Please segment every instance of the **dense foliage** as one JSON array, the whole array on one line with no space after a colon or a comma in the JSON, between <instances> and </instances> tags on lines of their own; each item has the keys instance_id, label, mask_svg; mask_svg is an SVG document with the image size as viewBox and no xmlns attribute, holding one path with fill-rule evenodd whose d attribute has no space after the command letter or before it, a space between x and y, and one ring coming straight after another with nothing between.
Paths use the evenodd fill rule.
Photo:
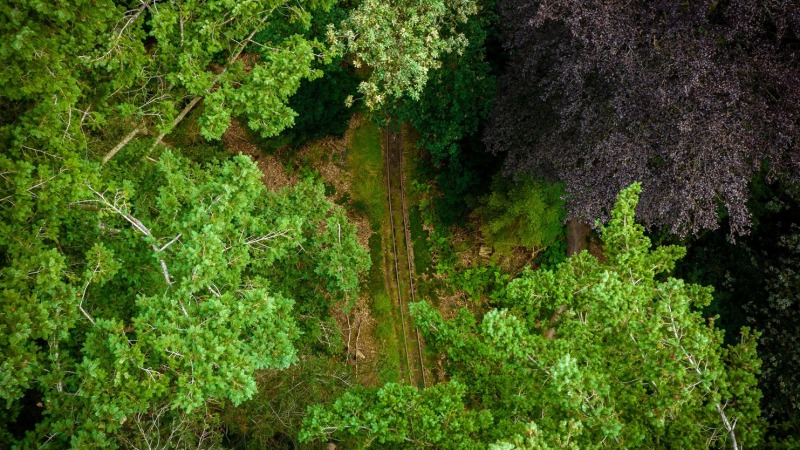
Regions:
<instances>
[{"instance_id":1,"label":"dense foliage","mask_svg":"<svg viewBox=\"0 0 800 450\"><path fill-rule=\"evenodd\" d=\"M359 103L349 105L347 101L356 91L360 79L346 55L334 55L326 60L317 60L311 65L321 73L320 78L306 79L301 81L297 90L288 100L288 105L296 114L293 125L274 137L259 140L261 144L269 149L273 149L288 145L296 148L310 140L331 135L341 136L346 129L350 118ZM279 21L269 24L253 38L257 42L268 42L286 34L298 34L311 41L326 41L327 26L337 24L347 18L348 12L345 5L334 5L330 10L318 12L311 17L309 24Z\"/></svg>"},{"instance_id":2,"label":"dense foliage","mask_svg":"<svg viewBox=\"0 0 800 450\"><path fill-rule=\"evenodd\" d=\"M241 156L218 166L197 167L167 151L157 161L135 171L139 176L77 186L69 209L43 223L46 238L41 243L24 230L26 222L4 218L2 247L6 262L2 270L3 302L11 313L3 316L3 397L14 410L29 392L40 392L45 416L26 440L30 443L56 440L78 445L108 446L122 439L149 439L155 436L136 436L143 422L176 420L176 415L194 413L226 398L237 405L254 394L256 369L286 367L295 360L298 327L292 299L300 300L300 310L310 309L316 298L307 292L315 288L337 297L355 289L358 275L368 267L366 251L357 246L352 225L324 199L322 186L305 183L279 194L265 190L256 165ZM302 292L287 277L305 279ZM206 424L197 432L211 432ZM198 422L182 418L181 424ZM298 256L301 245L308 251Z\"/></svg>"},{"instance_id":3,"label":"dense foliage","mask_svg":"<svg viewBox=\"0 0 800 450\"><path fill-rule=\"evenodd\" d=\"M377 109L387 100L408 97L418 99L429 77L428 72L441 66L442 55L452 52L460 54L467 43L465 36L457 30L458 23L466 22L469 16L477 13L476 0L403 0L396 2L387 2L379 0L362 0L338 30L332 24L329 29L329 38L340 51L347 51L355 55L354 64L358 67L364 66L371 72L369 78L360 84L359 91L369 109Z\"/></svg>"},{"instance_id":4,"label":"dense foliage","mask_svg":"<svg viewBox=\"0 0 800 450\"><path fill-rule=\"evenodd\" d=\"M16 124L39 124L38 131L26 139L29 146L36 147L30 138L47 136L67 142L70 137L80 138L88 132L108 124L125 124L126 131L166 133L202 99L206 107L201 120L203 135L219 139L234 115L246 115L250 128L264 135L273 135L292 124L294 113L284 104L302 79L315 76L310 65L321 46L296 34L278 36L272 41L255 44L253 38L265 24L278 19L308 22L310 11L330 8L330 1L310 2L307 10L286 7L286 1L243 2L235 7L224 1L198 2L131 2L131 10L109 1L53 6L39 2L21 2L5 10L0 32L5 42L13 42L0 55L5 68L1 95L6 107L17 110Z\"/></svg>"},{"instance_id":5,"label":"dense foliage","mask_svg":"<svg viewBox=\"0 0 800 450\"><path fill-rule=\"evenodd\" d=\"M723 345L723 334L697 310L711 300L711 289L666 276L685 250L673 246L651 249L642 227L633 221L640 186L636 185L622 192L608 226L603 229L604 261L583 252L554 269L530 272L509 283L507 299L480 318L465 310L447 322L429 303L415 303L412 312L432 352L445 354L444 365L452 381L421 397L439 399L434 407L419 407L418 394L404 395L399 387L348 393L335 403L334 410L312 409L306 421L306 437L344 438L356 434L367 442L375 440L410 447L421 444L415 438L443 448L482 447L497 441L497 448L513 448L513 444L536 448L701 448L718 441L749 447L760 442L759 391L755 386L759 363L755 353L755 337L744 328L740 342L732 346ZM413 433L404 441L394 440L400 425L415 419L451 437L446 441L436 441L437 432ZM428 422L428 411L437 411L439 421Z\"/></svg>"},{"instance_id":6,"label":"dense foliage","mask_svg":"<svg viewBox=\"0 0 800 450\"><path fill-rule=\"evenodd\" d=\"M793 448L800 432L800 189L800 4L797 0L616 2L580 0L78 0L68 3L18 0L0 10L0 447L249 448L319 446L332 439L343 447L435 448ZM388 127L406 123L407 178L410 225L417 300L412 308L436 382L423 389L392 382L404 371L381 251L388 251L380 131L350 117L365 104L373 121ZM326 187L314 178L281 172L283 151L255 161L232 153L232 139L220 140L234 118L251 129L234 142L250 153L346 132L344 139L315 144L313 152L337 151L317 167L299 167L298 173L342 177ZM568 217L596 224L605 245L564 260L564 205ZM291 186L275 192L264 187L277 172ZM680 244L654 246L634 219L635 210L655 241Z\"/></svg>"},{"instance_id":7,"label":"dense foliage","mask_svg":"<svg viewBox=\"0 0 800 450\"><path fill-rule=\"evenodd\" d=\"M615 192L634 181L644 183L639 218L650 227L667 227L672 233L685 234L718 226L720 210L727 210L733 235L746 233L751 219L746 206L748 182L766 160L775 174L800 175L800 82L799 61L800 5L792 0L736 1L597 2L584 0L505 0L498 2L505 45L513 59L499 83L498 94L485 139L493 152L507 152L507 172L535 173L565 181L570 215L591 223L598 217L607 219Z\"/></svg>"},{"instance_id":8,"label":"dense foliage","mask_svg":"<svg viewBox=\"0 0 800 450\"><path fill-rule=\"evenodd\" d=\"M345 393L328 408L312 407L306 420L304 429L300 434L300 440L307 441L317 437L334 435L338 437L366 437L368 441L397 448L419 448L430 446L441 448L480 448L480 436L491 426L491 414L486 411L477 412L466 409L463 399L466 392L465 386L453 382L434 386L421 391L415 387L390 383L381 388L361 389ZM346 440L347 446L359 447L365 441L357 439Z\"/></svg>"},{"instance_id":9,"label":"dense foliage","mask_svg":"<svg viewBox=\"0 0 800 450\"><path fill-rule=\"evenodd\" d=\"M325 200L323 186L308 181L278 193L265 189L257 166L243 156L201 167L158 144L202 103L197 124L203 138L217 141L237 116L262 136L273 136L293 124L296 113L287 104L302 82L322 75L319 68L334 52L308 32L314 14L327 12L334 1L173 1L51 3L35 1L16 2L2 9L0 59L4 66L0 80L0 147L0 297L4 314L0 319L0 396L5 403L0 419L0 440L25 446L130 447L169 445L211 446L220 442L218 412L223 404L239 404L256 393L256 370L284 368L297 361L297 351L315 345L321 329L330 329L330 304L352 301L368 259L343 211ZM411 34L383 36L386 49L405 39L439 49L427 54L411 52L400 66L391 61L381 76L401 78L406 63L436 66L440 50L455 49L458 36L436 38L444 24L464 21L472 3L465 1L459 8L433 11L422 29L410 29ZM414 85L392 86L391 95L414 94ZM390 12L409 17L416 15L411 2ZM354 48L356 58L368 59L367 48Z\"/></svg>"},{"instance_id":10,"label":"dense foliage","mask_svg":"<svg viewBox=\"0 0 800 450\"><path fill-rule=\"evenodd\" d=\"M492 186L492 192L481 199L480 205L474 212L481 222L481 232L486 242L500 252L507 252L515 247L524 247L536 250L541 250L556 242L562 234L564 216L563 203L563 189L561 185L538 182L529 178L516 183L505 181L497 177Z\"/></svg>"},{"instance_id":11,"label":"dense foliage","mask_svg":"<svg viewBox=\"0 0 800 450\"><path fill-rule=\"evenodd\" d=\"M434 200L437 217L444 226L462 222L467 218L469 209L474 208L479 191L489 183L491 176L499 167L495 158L485 152L485 148L480 141L481 124L490 110L495 91L495 74L486 49L496 24L493 0L478 1L479 12L455 29L469 41L459 54L451 53L444 57L441 67L431 71L428 80L417 101L400 101L387 105L384 109L399 120L409 123L419 135L418 146L425 152L420 173L435 181L438 193Z\"/></svg>"}]
</instances>

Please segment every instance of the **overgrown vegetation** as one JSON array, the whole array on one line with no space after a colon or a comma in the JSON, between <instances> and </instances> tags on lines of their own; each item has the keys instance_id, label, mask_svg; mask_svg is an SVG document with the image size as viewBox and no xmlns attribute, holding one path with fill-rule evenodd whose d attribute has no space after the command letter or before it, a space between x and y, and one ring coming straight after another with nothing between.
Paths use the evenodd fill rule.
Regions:
<instances>
[{"instance_id":1,"label":"overgrown vegetation","mask_svg":"<svg viewBox=\"0 0 800 450\"><path fill-rule=\"evenodd\" d=\"M481 222L481 231L486 242L500 252L507 252L516 247L525 247L535 249L543 249L555 243L562 234L564 215L563 189L561 185L542 183L529 178L516 181L507 181L497 177L493 183L491 193L481 199L480 205L473 213Z\"/></svg>"},{"instance_id":2,"label":"overgrown vegetation","mask_svg":"<svg viewBox=\"0 0 800 450\"><path fill-rule=\"evenodd\" d=\"M347 156L347 168L353 175L351 204L354 210L359 211L367 216L373 233L369 241L370 258L373 262L373 266L369 273L366 294L371 300L371 309L376 325L376 340L381 349L378 364L378 379L382 382L397 381L400 375L400 345L394 325L392 303L384 280L385 266L383 242L387 237L381 232L385 218L387 205L385 204L386 190L382 181L384 168L380 131L374 123L366 121L353 131Z\"/></svg>"},{"instance_id":3,"label":"overgrown vegetation","mask_svg":"<svg viewBox=\"0 0 800 450\"><path fill-rule=\"evenodd\" d=\"M330 440L343 448L798 448L800 431L800 52L800 3L796 0L608 3L577 0L479 0L145 1L78 0L69 4L20 0L0 10L0 328L0 444L15 448L323 448ZM429 375L426 389L401 384L401 339L390 293L388 210L381 126L404 126L406 200L417 300L411 313L423 336ZM583 237L566 232L594 226L590 250L565 258ZM367 357L352 343L353 331L360 334Z\"/></svg>"},{"instance_id":4,"label":"overgrown vegetation","mask_svg":"<svg viewBox=\"0 0 800 450\"><path fill-rule=\"evenodd\" d=\"M720 315L719 325L725 330L727 341L734 342L737 338L736 330L743 325L753 326L762 332L759 342L759 354L763 361L759 385L764 394L762 409L772 425L770 429L771 438L776 443L775 448L792 448L800 431L800 420L795 409L800 401L800 381L796 376L800 367L800 346L795 344L796 337L800 335L800 327L797 315L800 299L797 288L800 277L798 238L800 223L800 192L796 183L767 183L762 174L752 185L750 208L754 213L751 233L732 242L726 238L727 227L723 226L721 230L705 233L691 242L686 259L677 267L676 273L689 281L715 285L714 299L705 313ZM777 444L785 440L786 447Z\"/></svg>"},{"instance_id":5,"label":"overgrown vegetation","mask_svg":"<svg viewBox=\"0 0 800 450\"><path fill-rule=\"evenodd\" d=\"M373 231L379 231L386 212L385 198L386 194L382 181L384 168L383 157L381 150L381 133L377 126L368 121L354 131L347 157L347 168L353 175L352 185L353 195L351 201L354 208L367 216Z\"/></svg>"},{"instance_id":6,"label":"overgrown vegetation","mask_svg":"<svg viewBox=\"0 0 800 450\"><path fill-rule=\"evenodd\" d=\"M455 54L445 57L441 67L431 72L430 78L418 101L400 101L389 107L388 112L409 123L420 136L418 145L423 152L419 167L419 176L436 181L438 195L432 199L439 222L446 226L463 223L469 215L469 210L475 207L477 198L488 185L492 175L499 166L497 159L489 156L480 140L481 123L489 111L495 88L495 71L486 56L486 43L496 23L493 0L479 1L480 12L458 27L469 42L461 54Z\"/></svg>"},{"instance_id":7,"label":"overgrown vegetation","mask_svg":"<svg viewBox=\"0 0 800 450\"><path fill-rule=\"evenodd\" d=\"M724 347L721 333L695 309L709 303L712 290L663 276L685 252L681 247L651 247L642 227L633 221L640 186L635 185L622 192L608 226L603 229L605 262L584 252L552 270L530 271L507 285L508 294L497 307L478 317L463 309L457 317L446 321L429 303L414 303L412 312L432 350L444 354L450 380L419 392L394 385L370 389L351 389L328 408L314 407L304 421L301 439L357 439L358 446L373 440L402 448L438 447L443 448L557 448L569 441L576 448L614 448L621 443L635 447L663 446L687 448L703 447L712 435L724 445L756 445L761 439L758 404L761 393L755 388L758 365L754 336L745 328L737 346Z\"/></svg>"}]
</instances>

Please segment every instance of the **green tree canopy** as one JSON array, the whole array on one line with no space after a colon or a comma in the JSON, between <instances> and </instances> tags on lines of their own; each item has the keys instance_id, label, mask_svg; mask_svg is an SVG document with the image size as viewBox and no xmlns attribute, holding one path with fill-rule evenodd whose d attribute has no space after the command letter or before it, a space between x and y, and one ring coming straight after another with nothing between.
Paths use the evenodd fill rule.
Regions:
<instances>
[{"instance_id":1,"label":"green tree canopy","mask_svg":"<svg viewBox=\"0 0 800 450\"><path fill-rule=\"evenodd\" d=\"M481 205L472 213L481 219L481 231L487 242L501 252L519 246L537 249L541 249L554 243L562 233L563 223L565 214L563 198L563 189L561 185L542 182L526 177L516 182L504 180L496 176L492 186L492 192L481 199Z\"/></svg>"},{"instance_id":2,"label":"green tree canopy","mask_svg":"<svg viewBox=\"0 0 800 450\"><path fill-rule=\"evenodd\" d=\"M475 412L467 410L463 401L466 390L465 386L455 382L433 386L429 389L419 390L412 386L390 383L381 388L359 389L346 393L327 408L319 406L312 407L304 422L305 426L299 437L301 441L307 441L317 437L333 435L345 439L349 436L355 437L349 446L369 445L373 442L383 445L390 445L394 448L418 448L429 446L440 448L482 448L479 438L491 425L493 416L487 411Z\"/></svg>"},{"instance_id":3,"label":"green tree canopy","mask_svg":"<svg viewBox=\"0 0 800 450\"><path fill-rule=\"evenodd\" d=\"M199 126L203 138L217 140L236 116L263 136L271 136L292 125L296 114L286 103L302 81L321 75L315 61L328 61L333 51L308 33L312 15L330 9L333 0L86 1L69 3L22 0L0 10L0 61L5 68L0 78L0 297L0 397L7 404L0 417L4 429L0 439L29 447L43 445L87 447L146 446L161 438L178 443L193 439L213 445L217 406L222 402L237 404L253 396L255 370L285 367L295 361L300 333L313 337L332 302L354 299L360 273L370 264L343 212L326 200L322 186L308 182L277 193L265 190L256 166L243 157L201 167L157 145L201 103ZM365 1L344 21L365 32L345 47L373 67L374 95L416 95L443 52L459 49L465 40L451 29L475 10L468 0L449 4L412 1L389 5ZM380 24L403 33L387 33L365 22L373 11ZM30 427L16 426L38 404ZM405 28L388 27L396 18Z\"/></svg>"},{"instance_id":4,"label":"green tree canopy","mask_svg":"<svg viewBox=\"0 0 800 450\"><path fill-rule=\"evenodd\" d=\"M710 301L710 288L687 284L668 275L685 250L674 246L651 249L642 227L634 222L634 212L640 188L638 184L623 190L603 234L605 249L603 260L583 252L552 270L529 272L509 283L507 300L479 318L465 309L453 320L445 320L429 303L412 304L412 312L431 352L445 354L445 369L455 386L467 386L462 405L447 404L467 417L477 411L492 417L492 426L481 428L477 439L485 444L496 443L496 448L701 448L713 445L750 447L761 441L756 373L759 369L754 336L745 329L737 346L724 346L722 333L698 310ZM339 438L367 413L341 414L334 408L333 413L313 408L307 423L309 436ZM369 409L372 422L393 421L406 410L398 406L389 410ZM360 434L369 439L383 439L395 430L364 427Z\"/></svg>"},{"instance_id":5,"label":"green tree canopy","mask_svg":"<svg viewBox=\"0 0 800 450\"><path fill-rule=\"evenodd\" d=\"M341 50L354 54L357 67L362 65L371 71L368 79L360 84L359 90L365 97L365 104L372 109L378 109L388 99L398 99L407 95L413 99L418 100L429 77L429 72L440 66L443 55L454 51L460 54L468 43L463 33L456 29L458 25L467 21L467 17L477 12L476 0L404 0L396 2L389 2L378 0L363 0L347 19L343 21L338 29L333 26L329 27L329 39Z\"/></svg>"},{"instance_id":6,"label":"green tree canopy","mask_svg":"<svg viewBox=\"0 0 800 450\"><path fill-rule=\"evenodd\" d=\"M369 267L368 253L357 245L353 226L324 197L323 186L309 182L278 193L265 189L256 165L242 155L222 164L199 167L167 150L158 160L124 176L106 178L106 182L85 183L55 225L48 223L37 231L28 231L28 222L4 221L1 248L6 262L0 271L3 305L10 313L0 319L2 334L2 397L13 410L27 390L40 391L45 417L27 437L29 446L49 440L79 446L108 446L141 429L135 422L152 420L155 414L174 419L205 409L222 399L238 404L254 395L256 369L288 367L296 358L295 342L299 332L293 304L307 305L340 298L356 289L359 273ZM321 300L293 287L283 276L311 271L301 278L329 294Z\"/></svg>"},{"instance_id":7,"label":"green tree canopy","mask_svg":"<svg viewBox=\"0 0 800 450\"><path fill-rule=\"evenodd\" d=\"M422 161L426 162L430 178L435 179L437 190L441 195L434 197L433 203L437 218L446 226L463 221L470 209L474 208L476 191L490 180L495 168L499 168L499 163L494 162L495 157L486 152L478 136L481 123L490 110L495 91L495 78L487 56L487 41L492 29L496 24L494 0L477 0L476 4L478 11L465 22L457 24L456 32L461 33L468 42L462 50L444 55L440 66L430 71L428 80L417 101L402 99L386 104L386 111L401 121L408 122L419 135L417 146L431 155L429 159L423 156Z\"/></svg>"}]
</instances>

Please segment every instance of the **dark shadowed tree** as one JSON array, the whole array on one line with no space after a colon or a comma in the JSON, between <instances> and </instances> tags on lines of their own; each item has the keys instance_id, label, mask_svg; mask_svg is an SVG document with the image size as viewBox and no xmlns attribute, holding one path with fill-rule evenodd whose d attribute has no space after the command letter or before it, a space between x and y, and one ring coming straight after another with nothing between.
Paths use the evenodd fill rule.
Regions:
<instances>
[{"instance_id":1,"label":"dark shadowed tree","mask_svg":"<svg viewBox=\"0 0 800 450\"><path fill-rule=\"evenodd\" d=\"M487 50L496 25L495 0L480 0L478 4L479 12L457 27L455 32L460 33L469 41L461 53L449 53L442 61L442 66L430 72L428 81L418 101L401 100L386 106L386 111L400 120L409 123L419 135L418 147L425 150L422 155L425 176L435 180L440 195L434 198L433 204L436 215L443 225L450 225L464 221L470 209L474 208L478 191L483 187L487 187L492 175L500 167L495 158L488 154L479 138L482 125L491 108L495 90L496 78Z\"/></svg>"},{"instance_id":2,"label":"dark shadowed tree","mask_svg":"<svg viewBox=\"0 0 800 450\"><path fill-rule=\"evenodd\" d=\"M718 226L720 214L729 214L733 235L747 233L751 218L746 206L748 180L767 161L773 173L796 175L800 166L800 74L798 70L800 18L800 2L789 0L674 1L656 2L596 2L588 0L506 0L499 2L500 23L504 26L505 44L513 59L501 82L485 140L493 153L507 152L507 173L533 172L566 181L571 216L590 221L598 217L606 220L616 192L633 181L643 181L643 191L637 217L650 227L665 227L671 232L683 235Z\"/></svg>"},{"instance_id":3,"label":"dark shadowed tree","mask_svg":"<svg viewBox=\"0 0 800 450\"><path fill-rule=\"evenodd\" d=\"M762 402L762 415L770 422L767 437L783 445L770 448L796 448L792 437L800 436L800 348L798 341L800 337L800 186L783 183L766 184L760 175L752 184L751 199L748 205L753 215L753 226L750 234L737 240L735 245L726 240L727 224L724 220L720 230L702 233L692 244L685 259L677 266L676 274L690 282L714 286L714 300L705 314L720 314L717 324L726 331L726 340L732 342L736 339L740 326L747 324L760 332L758 352L763 362L759 376L759 385L764 395Z\"/></svg>"}]
</instances>

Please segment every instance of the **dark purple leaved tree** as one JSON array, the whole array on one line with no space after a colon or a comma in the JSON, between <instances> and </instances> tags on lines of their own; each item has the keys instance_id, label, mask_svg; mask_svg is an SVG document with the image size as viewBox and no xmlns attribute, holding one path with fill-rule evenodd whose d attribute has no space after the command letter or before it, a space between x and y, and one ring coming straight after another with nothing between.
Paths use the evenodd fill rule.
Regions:
<instances>
[{"instance_id":1,"label":"dark purple leaved tree","mask_svg":"<svg viewBox=\"0 0 800 450\"><path fill-rule=\"evenodd\" d=\"M493 153L507 152L507 173L530 173L566 181L570 216L591 222L596 218L605 219L619 190L637 180L644 184L637 217L651 227L665 227L680 236L718 227L721 212L727 210L733 235L746 233L751 220L746 205L749 179L767 163L773 175L800 175L800 0L668 0L664 1L500 0L499 6L506 46L512 60L502 80L484 140Z\"/></svg>"}]
</instances>

